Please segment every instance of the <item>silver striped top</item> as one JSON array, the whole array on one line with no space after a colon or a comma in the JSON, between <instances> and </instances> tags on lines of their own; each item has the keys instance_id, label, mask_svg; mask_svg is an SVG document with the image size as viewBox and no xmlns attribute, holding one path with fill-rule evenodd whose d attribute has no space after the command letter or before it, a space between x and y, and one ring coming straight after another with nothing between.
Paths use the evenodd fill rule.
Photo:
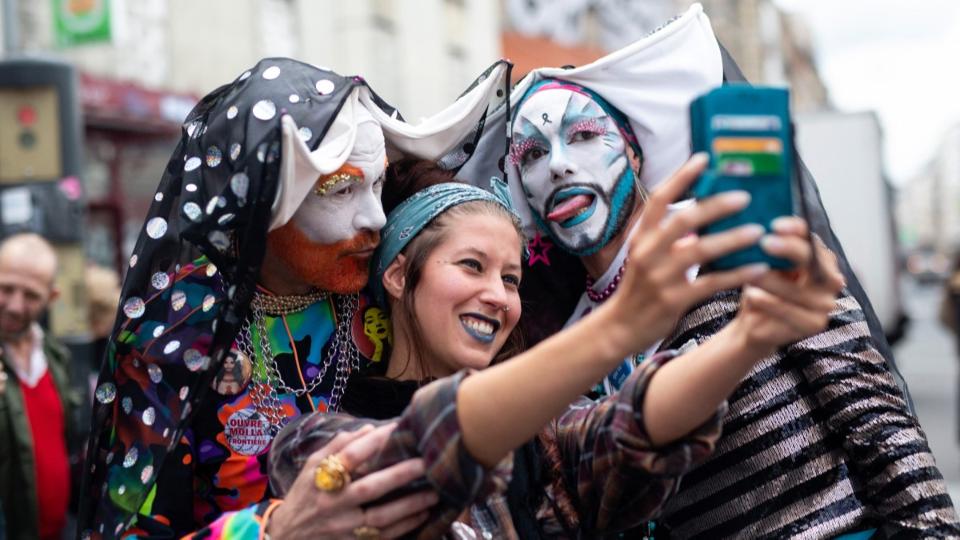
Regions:
<instances>
[{"instance_id":1,"label":"silver striped top","mask_svg":"<svg viewBox=\"0 0 960 540\"><path fill-rule=\"evenodd\" d=\"M911 414L883 358L874 347L858 301L844 291L826 331L796 343L759 363L731 396L723 434L712 457L687 475L658 522L658 538L668 532L671 538L832 538L841 534L878 527L897 537L960 537L960 525L924 433L915 417ZM738 292L724 292L687 314L662 347L675 348L689 340L705 341L733 318L738 307Z\"/></svg>"}]
</instances>

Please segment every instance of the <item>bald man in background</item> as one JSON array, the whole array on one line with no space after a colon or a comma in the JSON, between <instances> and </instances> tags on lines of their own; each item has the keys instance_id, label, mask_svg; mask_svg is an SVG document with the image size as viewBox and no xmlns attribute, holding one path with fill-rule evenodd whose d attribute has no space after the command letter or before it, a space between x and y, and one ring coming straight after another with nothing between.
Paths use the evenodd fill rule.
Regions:
<instances>
[{"instance_id":1,"label":"bald man in background","mask_svg":"<svg viewBox=\"0 0 960 540\"><path fill-rule=\"evenodd\" d=\"M10 236L0 244L0 417L0 491L8 539L61 539L66 525L71 485L71 450L80 447L74 434L78 426L76 415L84 404L82 396L71 383L68 351L44 332L38 321L57 294L54 284L57 268L57 258L53 247L39 235L26 233Z\"/></svg>"}]
</instances>

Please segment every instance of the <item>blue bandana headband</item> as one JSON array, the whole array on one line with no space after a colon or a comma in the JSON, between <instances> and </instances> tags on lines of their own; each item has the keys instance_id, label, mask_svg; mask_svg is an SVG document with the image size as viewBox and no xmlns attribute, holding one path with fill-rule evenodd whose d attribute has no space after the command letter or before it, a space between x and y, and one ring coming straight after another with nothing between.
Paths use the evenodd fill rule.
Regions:
<instances>
[{"instance_id":1,"label":"blue bandana headband","mask_svg":"<svg viewBox=\"0 0 960 540\"><path fill-rule=\"evenodd\" d=\"M506 184L497 178L491 178L491 192L469 184L454 182L440 183L421 190L399 204L387 217L386 223L381 232L381 241L371 260L371 278L369 288L376 302L383 306L387 305L382 279L385 271L393 261L414 238L437 217L455 206L474 201L488 201L501 205L512 215L517 216L511 204Z\"/></svg>"}]
</instances>

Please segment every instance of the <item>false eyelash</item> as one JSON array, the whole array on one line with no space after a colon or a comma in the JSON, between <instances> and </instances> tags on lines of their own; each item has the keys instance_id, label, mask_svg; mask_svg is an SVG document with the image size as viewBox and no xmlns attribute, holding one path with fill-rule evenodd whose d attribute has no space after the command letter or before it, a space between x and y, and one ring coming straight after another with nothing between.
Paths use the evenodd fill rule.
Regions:
<instances>
[{"instance_id":1,"label":"false eyelash","mask_svg":"<svg viewBox=\"0 0 960 540\"><path fill-rule=\"evenodd\" d=\"M593 133L599 136L602 136L606 134L607 130L606 126L596 118L586 118L578 121L567 130L570 135L581 132L588 132Z\"/></svg>"},{"instance_id":2,"label":"false eyelash","mask_svg":"<svg viewBox=\"0 0 960 540\"><path fill-rule=\"evenodd\" d=\"M528 138L512 145L511 146L509 157L511 162L514 166L519 166L523 157L527 151L536 146L536 144L534 140Z\"/></svg>"}]
</instances>

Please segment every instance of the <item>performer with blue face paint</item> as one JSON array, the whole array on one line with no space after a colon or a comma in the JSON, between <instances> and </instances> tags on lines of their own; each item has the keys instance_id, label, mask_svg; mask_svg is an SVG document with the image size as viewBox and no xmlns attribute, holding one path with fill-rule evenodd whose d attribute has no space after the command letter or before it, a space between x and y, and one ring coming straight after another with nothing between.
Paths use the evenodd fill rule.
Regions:
<instances>
[{"instance_id":1,"label":"performer with blue face paint","mask_svg":"<svg viewBox=\"0 0 960 540\"><path fill-rule=\"evenodd\" d=\"M620 233L637 206L638 193L634 168L641 155L639 145L624 117L604 100L584 87L563 81L547 79L530 88L514 123L510 160L526 181L522 182L525 196L541 229L549 232L551 237L565 250L582 257L593 255Z\"/></svg>"},{"instance_id":2,"label":"performer with blue face paint","mask_svg":"<svg viewBox=\"0 0 960 540\"><path fill-rule=\"evenodd\" d=\"M882 355L886 343L871 330L874 317L847 266L847 285L837 297L828 328L817 335L780 347L757 365L733 394L715 455L689 474L652 527L638 534L660 538L760 538L811 537L849 540L871 538L960 537L960 525L925 437L895 378L895 366ZM512 140L505 168L514 202L533 241L524 279L525 318L540 339L606 306L637 257L627 248L647 234L641 224L654 205L643 202L648 191L656 201L658 188L674 170L691 169L688 106L694 98L730 80L743 79L730 57L725 57L700 6L695 4L690 10L639 41L579 69L536 68L515 86L507 119ZM657 349L692 350L734 326L754 297L785 276L772 271L751 285L724 291L686 313L661 344L625 361L593 391L600 395L613 393ZM801 194L812 208L809 227L845 261L820 206L813 182L801 169ZM784 217L764 225L768 233L759 243L768 254L777 255L785 246L776 236L806 236L808 224L797 217ZM785 314L804 303L801 294L778 304ZM700 275L696 266L688 264L688 279L697 281L715 274ZM677 243L685 248L703 240L693 235ZM661 255L674 260L681 259L679 248ZM678 209L672 217L680 220L686 211Z\"/></svg>"},{"instance_id":3,"label":"performer with blue face paint","mask_svg":"<svg viewBox=\"0 0 960 540\"><path fill-rule=\"evenodd\" d=\"M642 150L626 117L600 96L586 87L564 80L548 78L531 85L522 98L513 121L509 160L511 171L517 173L513 185L522 189L530 215L540 232L545 232L563 251L578 256L588 272L586 291L567 323L567 327L590 312L612 294L621 278L629 227L638 217L646 191L640 184L638 174L643 162ZM599 394L610 394L621 386L638 362L656 351L655 346L641 355L625 359L624 363L605 378L594 390Z\"/></svg>"}]
</instances>

